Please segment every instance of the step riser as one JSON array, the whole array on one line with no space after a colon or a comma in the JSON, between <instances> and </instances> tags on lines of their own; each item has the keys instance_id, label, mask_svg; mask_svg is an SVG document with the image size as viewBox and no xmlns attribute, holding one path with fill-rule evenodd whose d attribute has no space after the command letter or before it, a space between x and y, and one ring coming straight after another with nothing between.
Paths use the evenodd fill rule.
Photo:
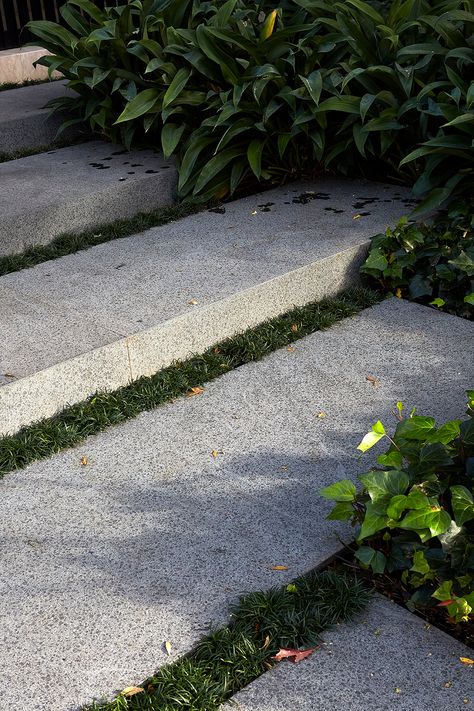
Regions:
<instances>
[{"instance_id":1,"label":"step riser","mask_svg":"<svg viewBox=\"0 0 474 711\"><path fill-rule=\"evenodd\" d=\"M17 253L31 245L46 244L65 232L78 233L115 220L131 218L140 212L147 212L172 204L175 199L176 172L173 166L151 151L142 151L122 154L120 147L98 142L92 142L28 157L0 164L0 208L3 216L0 225L0 256Z\"/></svg>"},{"instance_id":2,"label":"step riser","mask_svg":"<svg viewBox=\"0 0 474 711\"><path fill-rule=\"evenodd\" d=\"M0 436L13 433L25 425L54 414L65 406L79 402L98 391L117 389L142 376L148 376L178 360L183 360L193 354L201 353L216 343L298 306L330 296L359 283L359 269L367 253L368 242L275 278L218 302L176 318L140 333L122 339L4 386L0 390Z\"/></svg>"},{"instance_id":3,"label":"step riser","mask_svg":"<svg viewBox=\"0 0 474 711\"><path fill-rule=\"evenodd\" d=\"M40 65L35 68L32 64L41 57L50 53L41 48L31 47L26 47L0 51L0 84L5 83L21 83L27 81L38 81L48 79L48 68ZM60 76L59 72L53 72L53 78Z\"/></svg>"}]
</instances>

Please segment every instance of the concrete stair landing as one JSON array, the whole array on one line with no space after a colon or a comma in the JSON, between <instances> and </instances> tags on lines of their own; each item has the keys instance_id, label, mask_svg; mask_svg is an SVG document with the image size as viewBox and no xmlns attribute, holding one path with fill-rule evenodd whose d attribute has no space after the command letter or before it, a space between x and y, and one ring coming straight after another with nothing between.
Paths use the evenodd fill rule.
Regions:
<instances>
[{"instance_id":1,"label":"concrete stair landing","mask_svg":"<svg viewBox=\"0 0 474 711\"><path fill-rule=\"evenodd\" d=\"M131 237L110 242L0 278L0 293L3 307L0 313L0 434L10 433L27 423L51 415L69 403L78 402L99 389L115 389L143 375L149 375L177 360L203 351L215 343L296 306L334 294L359 281L359 267L366 254L369 238L392 224L407 211L408 193L389 186L359 182L327 180L312 184L293 185L237 201ZM83 169L96 183L104 182L110 217L123 208L124 201L117 197L118 175L125 175L133 160L127 154L115 156L113 170ZM147 153L136 175L122 185L135 209L147 186ZM97 189L82 199L96 206L94 214L105 217L98 207ZM172 170L155 173L158 188ZM93 149L102 160L110 154L102 146Z\"/></svg>"}]
</instances>

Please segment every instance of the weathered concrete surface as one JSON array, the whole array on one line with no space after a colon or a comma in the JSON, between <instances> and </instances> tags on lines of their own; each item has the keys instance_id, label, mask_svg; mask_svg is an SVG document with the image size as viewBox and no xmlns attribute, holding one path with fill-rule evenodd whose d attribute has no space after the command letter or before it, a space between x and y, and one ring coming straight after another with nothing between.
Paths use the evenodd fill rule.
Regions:
<instances>
[{"instance_id":1,"label":"weathered concrete surface","mask_svg":"<svg viewBox=\"0 0 474 711\"><path fill-rule=\"evenodd\" d=\"M41 57L50 53L39 47L30 46L0 51L0 84L5 83L20 83L31 80L42 80L48 78L48 68L40 65L34 68L33 63ZM59 72L53 72L53 78L60 76Z\"/></svg>"},{"instance_id":2,"label":"weathered concrete surface","mask_svg":"<svg viewBox=\"0 0 474 711\"><path fill-rule=\"evenodd\" d=\"M44 108L49 101L62 97L68 93L64 81L55 81L48 83L17 88L0 92L0 153L10 153L23 149L30 149L48 146L54 141L61 124L65 120L64 116L55 115L50 116L50 109ZM60 137L70 139L80 135L80 128L70 128ZM1 79L1 56L0 58L0 81Z\"/></svg>"},{"instance_id":3,"label":"weathered concrete surface","mask_svg":"<svg viewBox=\"0 0 474 711\"><path fill-rule=\"evenodd\" d=\"M0 373L13 375L0 390L0 433L11 432L30 421L53 414L67 403L79 401L103 386L116 387L209 347L216 342L294 307L338 292L357 281L359 266L365 256L369 238L406 213L408 197L392 186L347 181L327 180L316 183L285 187L225 205L224 214L209 211L134 236L109 243L0 278L0 288L9 292L11 305L0 311ZM21 320L14 303L23 302ZM55 332L51 335L51 320L58 320ZM35 322L34 344L29 322ZM30 318L23 312L32 303ZM100 175L113 171L94 171Z\"/></svg>"},{"instance_id":4,"label":"weathered concrete surface","mask_svg":"<svg viewBox=\"0 0 474 711\"><path fill-rule=\"evenodd\" d=\"M348 529L324 520L331 505L317 496L320 488L340 477L353 477L366 469L369 460L359 461L355 446L378 417L389 427L396 400L443 420L460 416L465 408L464 390L473 383L474 365L466 356L472 346L473 326L469 322L394 299L296 343L293 350L282 349L259 363L247 365L206 386L203 395L180 400L87 440L81 446L9 475L3 480L0 519L2 587L0 663L3 675L1 709L22 709L28 679L27 711L69 711L94 697L139 682L167 659L161 644L169 639L175 656L185 653L210 626L227 620L228 603L240 593L284 583L322 562L340 547L335 534L348 535ZM272 565L288 565L286 573L270 570ZM376 388L365 378L370 374L380 379Z\"/></svg>"},{"instance_id":5,"label":"weathered concrete surface","mask_svg":"<svg viewBox=\"0 0 474 711\"><path fill-rule=\"evenodd\" d=\"M172 204L175 196L176 171L171 162L150 150L125 151L122 147L94 141L34 155L0 164L0 211L2 218L0 225L0 255L14 253L34 244L45 244L64 232L78 232L122 218L129 218L139 213Z\"/></svg>"},{"instance_id":6,"label":"weathered concrete surface","mask_svg":"<svg viewBox=\"0 0 474 711\"><path fill-rule=\"evenodd\" d=\"M460 711L474 708L474 669L460 662L460 656L472 657L472 651L443 632L426 624L423 620L383 598L377 597L356 624L342 625L324 635L325 645L310 658L299 665L284 663L265 674L237 695L224 708L228 711Z\"/></svg>"}]
</instances>

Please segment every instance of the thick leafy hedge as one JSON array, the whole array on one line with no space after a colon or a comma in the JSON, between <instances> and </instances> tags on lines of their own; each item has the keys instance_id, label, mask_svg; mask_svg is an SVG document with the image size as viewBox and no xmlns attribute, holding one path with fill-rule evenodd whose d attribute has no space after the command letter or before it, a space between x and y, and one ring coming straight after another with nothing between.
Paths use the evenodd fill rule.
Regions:
<instances>
[{"instance_id":1,"label":"thick leafy hedge","mask_svg":"<svg viewBox=\"0 0 474 711\"><path fill-rule=\"evenodd\" d=\"M368 258L362 268L362 272L369 276L385 291L392 292L399 296L427 304L431 304L443 310L470 319L474 318L474 203L470 201L454 201L446 213L441 214L428 223L415 224L403 219L395 229L388 229L385 234L379 234L373 238Z\"/></svg>"},{"instance_id":2,"label":"thick leafy hedge","mask_svg":"<svg viewBox=\"0 0 474 711\"><path fill-rule=\"evenodd\" d=\"M74 108L92 129L128 145L145 140L163 148L166 155L176 154L180 171L179 188L182 196L225 197L250 180L282 181L290 177L309 175L323 168L345 174L392 178L414 185L416 194L429 197L427 206L435 206L452 194L468 194L473 188L474 86L471 80L474 60L474 0L394 0L383 15L361 0L281 0L277 2L162 0L138 0L101 10L88 0L69 0L60 11L69 28L42 21L29 23L28 27L51 54L39 62L64 73L79 98L56 101L56 108Z\"/></svg>"},{"instance_id":3,"label":"thick leafy hedge","mask_svg":"<svg viewBox=\"0 0 474 711\"><path fill-rule=\"evenodd\" d=\"M391 438L379 420L357 448L365 452L383 438L388 438L391 447L376 460L382 468L375 468L359 477L362 486L358 491L352 481L344 480L325 488L320 494L336 503L328 518L334 520L350 520L357 528L357 559L362 566L369 568L377 575L386 574L399 577L411 596L409 603L413 608L437 605L445 606L451 618L457 622L474 618L474 391L468 391L468 419L450 421L437 428L434 418L417 416L413 412L404 419L402 404L397 402L399 422Z\"/></svg>"}]
</instances>

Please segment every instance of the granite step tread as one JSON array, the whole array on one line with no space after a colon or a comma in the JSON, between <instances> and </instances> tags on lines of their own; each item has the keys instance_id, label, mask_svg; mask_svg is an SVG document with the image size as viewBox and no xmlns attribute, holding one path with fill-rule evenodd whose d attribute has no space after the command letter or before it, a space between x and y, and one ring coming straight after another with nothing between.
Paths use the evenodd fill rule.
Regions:
<instances>
[{"instance_id":1,"label":"granite step tread","mask_svg":"<svg viewBox=\"0 0 474 711\"><path fill-rule=\"evenodd\" d=\"M136 150L129 152L119 146L99 141L93 141L57 149L6 162L0 164L0 211L2 218L0 225L0 255L17 253L31 245L46 244L65 232L77 233L114 220L132 217L140 212L147 212L173 203L175 196L176 172L174 164L151 150Z\"/></svg>"},{"instance_id":2,"label":"granite step tread","mask_svg":"<svg viewBox=\"0 0 474 711\"><path fill-rule=\"evenodd\" d=\"M242 593L284 584L325 561L340 548L340 540L352 535L349 525L324 520L330 506L317 492L337 478L353 478L367 468L370 457L361 462L355 447L376 418L389 424L396 401L443 421L460 416L465 406L464 390L473 384L474 363L465 356L472 344L473 326L470 322L393 298L321 332L316 333L256 363L245 365L208 384L200 397L180 399L86 440L80 446L7 475L2 482L2 513L0 520L2 587L0 663L2 670L2 703L6 709L21 708L28 679L28 711L72 711L93 699L140 682L158 667L184 654L213 626L227 623L229 605ZM380 678L382 659L390 659L387 644L391 639L393 660L403 657L405 666L422 663L398 649L414 639L409 622L399 623L397 637L391 637L390 612L377 612L367 628L369 638L377 625L382 631L377 646L363 646L371 689ZM340 670L349 675L345 685L352 690L364 669L355 661L350 628L339 628L347 646L347 664L342 645L334 644ZM453 679L452 701L459 700L460 687L444 649L432 684ZM403 711L445 711L445 705L420 706L404 704ZM405 688L387 662L387 700L391 684ZM403 696L379 706L371 705L373 710L398 708ZM330 660L318 656L307 664L321 663L327 679ZM432 647L423 647L438 659L438 637L434 634ZM169 639L173 656L168 657L162 643ZM377 388L366 379L369 373L378 378ZM284 711L307 711L289 703ZM274 565L287 565L288 571L273 571ZM330 704L312 707L332 711Z\"/></svg>"},{"instance_id":3,"label":"granite step tread","mask_svg":"<svg viewBox=\"0 0 474 711\"><path fill-rule=\"evenodd\" d=\"M50 109L45 108L48 102L69 94L74 95L71 91L67 90L65 81L61 80L6 90L0 92L0 153L12 153L19 150L32 149L48 146L55 141L59 129L65 118L59 115L50 116ZM61 137L72 140L80 135L83 130L79 126L70 128Z\"/></svg>"},{"instance_id":4,"label":"granite step tread","mask_svg":"<svg viewBox=\"0 0 474 711\"><path fill-rule=\"evenodd\" d=\"M312 657L297 665L285 663L269 671L232 698L232 702L222 707L223 711L350 711L463 711L474 706L474 674L472 668L460 662L460 657L472 657L472 650L440 630L427 624L420 618L384 598L377 596L367 611L354 623L338 626L333 630L324 634L324 644Z\"/></svg>"},{"instance_id":5,"label":"granite step tread","mask_svg":"<svg viewBox=\"0 0 474 711\"><path fill-rule=\"evenodd\" d=\"M127 238L116 240L0 278L0 291L3 307L0 312L0 434L12 432L28 422L53 414L60 408L83 399L99 389L115 389L143 375L149 375L176 360L205 350L213 344L297 306L335 294L358 281L359 267L365 256L370 237L390 225L408 209L409 194L392 186L340 180L293 185L229 203L216 211L207 211ZM99 179L113 171L95 171ZM119 162L131 160L128 155L119 155Z\"/></svg>"}]
</instances>

